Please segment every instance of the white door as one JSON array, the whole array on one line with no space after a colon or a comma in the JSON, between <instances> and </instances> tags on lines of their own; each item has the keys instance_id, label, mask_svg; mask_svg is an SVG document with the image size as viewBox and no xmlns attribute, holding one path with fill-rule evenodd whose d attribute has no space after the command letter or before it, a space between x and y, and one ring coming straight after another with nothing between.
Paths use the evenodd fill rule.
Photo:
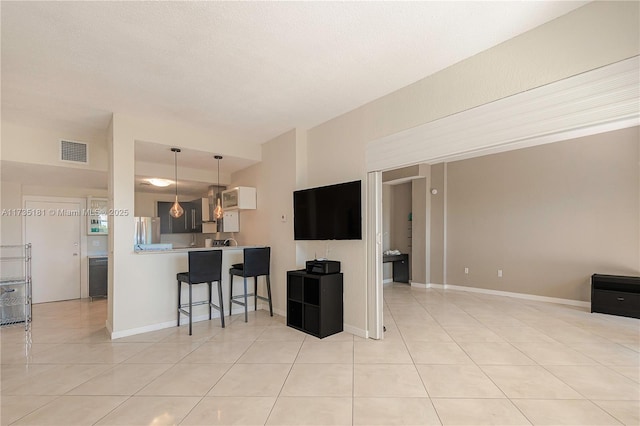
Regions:
<instances>
[{"instance_id":1,"label":"white door","mask_svg":"<svg viewBox=\"0 0 640 426\"><path fill-rule=\"evenodd\" d=\"M32 285L33 303L39 303L80 298L80 289L81 285L80 274L80 242L81 206L80 201L39 201L27 200L24 207L32 211L44 212L44 215L26 216L25 223L25 243L32 243Z\"/></svg>"}]
</instances>

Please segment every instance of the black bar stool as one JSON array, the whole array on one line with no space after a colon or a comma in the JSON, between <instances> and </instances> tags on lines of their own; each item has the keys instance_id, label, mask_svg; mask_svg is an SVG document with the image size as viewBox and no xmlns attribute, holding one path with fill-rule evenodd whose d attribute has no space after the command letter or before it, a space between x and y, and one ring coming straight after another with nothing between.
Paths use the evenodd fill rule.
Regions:
<instances>
[{"instance_id":1,"label":"black bar stool","mask_svg":"<svg viewBox=\"0 0 640 426\"><path fill-rule=\"evenodd\" d=\"M221 325L223 329L225 327L223 307L222 284L221 279L222 257L222 250L211 250L207 251L192 251L188 252L189 272L182 272L177 274L178 290L178 304L177 325L180 326L180 313L189 316L189 335L192 335L192 310L193 306L205 304L209 304L209 319L212 319L211 308L220 311ZM208 284L208 300L195 302L192 301L192 285L206 283ZM181 303L181 285L183 282L189 284L189 301L186 305ZM217 282L218 286L219 307L212 302L212 282Z\"/></svg>"},{"instance_id":2,"label":"black bar stool","mask_svg":"<svg viewBox=\"0 0 640 426\"><path fill-rule=\"evenodd\" d=\"M235 303L244 306L245 314L245 322L248 322L248 306L247 297L255 296L255 308L257 311L257 299L268 301L269 305L270 315L273 316L270 281L270 247L263 247L261 248L245 248L243 251L244 263L234 265L229 269L230 279L230 316L232 303ZM243 277L244 285L244 294L233 296L233 279L234 275ZM258 295L258 276L266 276L267 297ZM247 291L247 277L254 277L254 293L249 294ZM236 299L243 299L243 302Z\"/></svg>"}]
</instances>

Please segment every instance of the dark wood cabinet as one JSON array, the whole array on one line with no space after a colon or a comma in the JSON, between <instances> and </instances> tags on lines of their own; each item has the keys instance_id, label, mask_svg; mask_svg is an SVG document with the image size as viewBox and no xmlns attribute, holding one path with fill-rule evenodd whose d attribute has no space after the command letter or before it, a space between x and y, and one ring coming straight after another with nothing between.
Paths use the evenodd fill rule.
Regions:
<instances>
[{"instance_id":1,"label":"dark wood cabinet","mask_svg":"<svg viewBox=\"0 0 640 426\"><path fill-rule=\"evenodd\" d=\"M95 297L107 297L108 277L108 257L104 256L105 257L89 257L89 296L92 300Z\"/></svg>"},{"instance_id":2,"label":"dark wood cabinet","mask_svg":"<svg viewBox=\"0 0 640 426\"><path fill-rule=\"evenodd\" d=\"M591 312L603 313L631 317L636 318L640 318L640 277L594 274L591 279L592 285Z\"/></svg>"},{"instance_id":3,"label":"dark wood cabinet","mask_svg":"<svg viewBox=\"0 0 640 426\"><path fill-rule=\"evenodd\" d=\"M202 232L202 205L199 199L193 201L189 203L189 211L191 216L189 221L191 232L200 233Z\"/></svg>"},{"instance_id":4,"label":"dark wood cabinet","mask_svg":"<svg viewBox=\"0 0 640 426\"><path fill-rule=\"evenodd\" d=\"M180 204L184 210L184 212L182 216L178 218L174 218L170 216L169 212L174 202L157 202L157 210L161 223L161 234L182 233L198 232L193 229L192 221L194 205L189 202L180 202Z\"/></svg>"},{"instance_id":5,"label":"dark wood cabinet","mask_svg":"<svg viewBox=\"0 0 640 426\"><path fill-rule=\"evenodd\" d=\"M343 331L343 273L321 275L308 273L304 270L287 271L287 325L317 337L322 338Z\"/></svg>"}]
</instances>

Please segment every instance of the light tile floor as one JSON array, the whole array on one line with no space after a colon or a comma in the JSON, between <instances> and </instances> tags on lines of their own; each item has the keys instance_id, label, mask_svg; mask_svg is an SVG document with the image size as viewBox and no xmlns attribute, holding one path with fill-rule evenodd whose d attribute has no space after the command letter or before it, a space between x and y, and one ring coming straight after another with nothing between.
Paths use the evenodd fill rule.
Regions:
<instances>
[{"instance_id":1,"label":"light tile floor","mask_svg":"<svg viewBox=\"0 0 640 426\"><path fill-rule=\"evenodd\" d=\"M34 320L29 337L21 327L1 328L1 425L206 425L229 424L262 425L431 425L530 424L553 425L640 425L640 320L589 313L588 309L463 292L415 289L400 283L385 287L385 340L365 340L344 332L321 340L286 327L284 318L258 311L246 325L240 316L232 317L224 331L216 320L194 324L193 336L188 336L186 325L111 341L105 333L106 301L71 301L34 305Z\"/></svg>"}]
</instances>

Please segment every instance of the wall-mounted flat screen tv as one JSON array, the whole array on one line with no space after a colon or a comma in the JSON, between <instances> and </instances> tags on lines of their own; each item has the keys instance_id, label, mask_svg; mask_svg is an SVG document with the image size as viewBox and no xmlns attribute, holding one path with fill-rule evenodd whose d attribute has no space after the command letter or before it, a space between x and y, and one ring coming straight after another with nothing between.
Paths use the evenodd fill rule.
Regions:
<instances>
[{"instance_id":1,"label":"wall-mounted flat screen tv","mask_svg":"<svg viewBox=\"0 0 640 426\"><path fill-rule=\"evenodd\" d=\"M361 195L361 180L350 182L295 191L294 196L294 240L362 240Z\"/></svg>"}]
</instances>

